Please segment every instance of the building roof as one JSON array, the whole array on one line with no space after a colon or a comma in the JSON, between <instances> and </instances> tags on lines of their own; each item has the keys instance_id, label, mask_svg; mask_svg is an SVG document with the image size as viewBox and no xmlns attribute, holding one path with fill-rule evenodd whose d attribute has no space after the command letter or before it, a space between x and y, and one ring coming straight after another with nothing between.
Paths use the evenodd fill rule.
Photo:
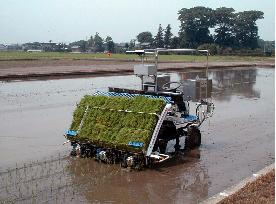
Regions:
<instances>
[{"instance_id":1,"label":"building roof","mask_svg":"<svg viewBox=\"0 0 276 204\"><path fill-rule=\"evenodd\" d=\"M74 46L72 46L71 49L79 49L81 47L76 45Z\"/></svg>"}]
</instances>

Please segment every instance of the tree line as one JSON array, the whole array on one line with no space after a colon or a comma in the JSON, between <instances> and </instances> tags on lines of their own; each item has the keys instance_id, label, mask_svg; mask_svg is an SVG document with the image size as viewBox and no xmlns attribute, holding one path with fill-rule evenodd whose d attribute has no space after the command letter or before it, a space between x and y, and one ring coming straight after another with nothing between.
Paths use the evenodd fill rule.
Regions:
<instances>
[{"instance_id":1,"label":"tree line","mask_svg":"<svg viewBox=\"0 0 276 204\"><path fill-rule=\"evenodd\" d=\"M214 9L198 6L199 7L187 8L183 8L178 11L178 19L180 22L180 27L178 35L174 36L171 31L171 25L169 24L163 29L162 25L159 24L156 35L154 35L148 31L141 32L132 40L119 47L115 44L110 36L108 36L104 39L97 33L88 40L83 40L71 43L70 45L78 45L82 51L103 52L103 51L118 52L123 52L126 50L137 48L191 48L208 49L215 54L218 49L224 50L235 49L237 50L242 49L255 49L259 47L260 40L258 34L258 26L256 25L256 21L263 18L264 13L261 11L247 11L237 12L232 8L223 7Z\"/></svg>"},{"instance_id":2,"label":"tree line","mask_svg":"<svg viewBox=\"0 0 276 204\"><path fill-rule=\"evenodd\" d=\"M258 28L255 22L259 19L262 19L264 13L260 11L246 11L234 13L236 11L232 8L225 8L227 7L218 8L214 10L210 8L200 7L195 7L190 9L183 8L178 12L179 16L178 18L181 24L179 33L180 43L181 46L194 47L204 43L215 43L222 47L227 47L229 46L237 48L251 48L253 49L258 47ZM214 35L210 34L210 30L212 27L214 30Z\"/></svg>"},{"instance_id":3,"label":"tree line","mask_svg":"<svg viewBox=\"0 0 276 204\"><path fill-rule=\"evenodd\" d=\"M104 52L119 53L123 53L127 50L135 48L135 40L131 40L130 42L125 43L121 43L119 44L114 42L111 36L107 36L106 38L101 37L97 31L96 33L93 37L92 34L88 40L81 40L70 43L69 45L72 49L73 46L78 46L81 52Z\"/></svg>"},{"instance_id":4,"label":"tree line","mask_svg":"<svg viewBox=\"0 0 276 204\"><path fill-rule=\"evenodd\" d=\"M82 40L70 43L69 45L72 47L73 46L78 46L82 52L90 51L93 52L101 52L105 51L114 52L115 48L115 44L112 38L113 37L107 36L105 39L100 36L98 32L95 32L97 33L93 36L89 36L91 37L87 40Z\"/></svg>"},{"instance_id":5,"label":"tree line","mask_svg":"<svg viewBox=\"0 0 276 204\"><path fill-rule=\"evenodd\" d=\"M172 36L170 24L164 30L160 24L157 33L153 38L152 34L148 31L138 34L137 39L140 43L150 42L153 47L168 48L166 47L175 48L183 47L188 48L197 48L200 46L218 46L222 48L226 48L229 47L237 49L243 48L250 49L254 49L259 47L258 42L259 38L258 33L258 28L256 24L256 21L263 18L264 13L260 11L249 11L237 12L232 8L221 7L221 8L214 9L203 7L196 7L192 8L182 8L178 13L178 19L180 22L180 29L177 36ZM211 28L213 32L211 34Z\"/></svg>"}]
</instances>

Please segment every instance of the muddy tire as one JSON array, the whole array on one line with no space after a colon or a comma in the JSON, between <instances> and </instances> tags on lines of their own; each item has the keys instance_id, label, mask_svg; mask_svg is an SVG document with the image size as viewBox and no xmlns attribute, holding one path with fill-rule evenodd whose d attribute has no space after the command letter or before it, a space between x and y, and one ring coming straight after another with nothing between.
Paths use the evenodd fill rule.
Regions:
<instances>
[{"instance_id":1,"label":"muddy tire","mask_svg":"<svg viewBox=\"0 0 276 204\"><path fill-rule=\"evenodd\" d=\"M197 127L193 126L189 126L191 127L188 127L188 132L185 142L185 148L188 149L193 149L199 147L201 144L201 135L200 131Z\"/></svg>"},{"instance_id":2,"label":"muddy tire","mask_svg":"<svg viewBox=\"0 0 276 204\"><path fill-rule=\"evenodd\" d=\"M142 164L138 163L140 164L136 164L134 168L136 171L141 171L143 167L142 168Z\"/></svg>"},{"instance_id":3,"label":"muddy tire","mask_svg":"<svg viewBox=\"0 0 276 204\"><path fill-rule=\"evenodd\" d=\"M195 127L194 128L194 136L195 134L194 143L195 147L199 147L201 144L201 133L199 129Z\"/></svg>"},{"instance_id":4,"label":"muddy tire","mask_svg":"<svg viewBox=\"0 0 276 204\"><path fill-rule=\"evenodd\" d=\"M128 167L126 159L127 159L127 155L124 155L122 161L121 159L120 166L123 168L127 168Z\"/></svg>"},{"instance_id":5,"label":"muddy tire","mask_svg":"<svg viewBox=\"0 0 276 204\"><path fill-rule=\"evenodd\" d=\"M73 157L77 156L77 152L74 150L73 149L70 153L70 156L75 156Z\"/></svg>"}]
</instances>

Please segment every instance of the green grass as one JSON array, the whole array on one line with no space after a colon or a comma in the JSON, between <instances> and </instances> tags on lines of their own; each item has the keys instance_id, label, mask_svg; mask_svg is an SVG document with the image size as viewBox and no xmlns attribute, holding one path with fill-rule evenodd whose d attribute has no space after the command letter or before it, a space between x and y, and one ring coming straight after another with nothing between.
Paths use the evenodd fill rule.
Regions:
<instances>
[{"instance_id":1,"label":"green grass","mask_svg":"<svg viewBox=\"0 0 276 204\"><path fill-rule=\"evenodd\" d=\"M86 107L89 106L89 108L84 119L83 125L77 137L81 141L89 141L97 145L106 147L123 149L127 150L136 151L146 150L149 143L158 119L157 115L147 114L150 113L155 113L160 114L166 103L160 99L151 99L140 96L134 98L118 97L94 96L85 96L77 106L74 112L72 123L70 129L77 131L85 112ZM134 148L127 145L129 141L144 142L144 147L140 148ZM116 110L124 110L134 111L133 113L121 112ZM136 112L146 112L143 114ZM105 109L95 108L100 107ZM115 110L109 110L114 108Z\"/></svg>"},{"instance_id":2,"label":"green grass","mask_svg":"<svg viewBox=\"0 0 276 204\"><path fill-rule=\"evenodd\" d=\"M73 53L53 52L0 52L0 60L43 60L48 59L52 60L59 59L70 59L75 60L86 59L105 58L126 59L138 59L136 55L117 54L113 54L110 58L107 54L101 53Z\"/></svg>"},{"instance_id":3,"label":"green grass","mask_svg":"<svg viewBox=\"0 0 276 204\"><path fill-rule=\"evenodd\" d=\"M70 53L48 52L41 52L37 53L33 52L0 52L0 61L7 60L13 61L14 60L57 60L61 59L74 60L79 60L86 59L84 60L104 58L108 59L135 60L140 60L139 56L135 55L128 54L113 54L109 56L103 53ZM210 56L209 59L210 63L212 61L255 61L274 60L274 57L267 57L235 56ZM184 55L159 55L160 61L175 61L192 62L196 61L198 62L206 60L206 56ZM150 56L149 59L153 59Z\"/></svg>"}]
</instances>

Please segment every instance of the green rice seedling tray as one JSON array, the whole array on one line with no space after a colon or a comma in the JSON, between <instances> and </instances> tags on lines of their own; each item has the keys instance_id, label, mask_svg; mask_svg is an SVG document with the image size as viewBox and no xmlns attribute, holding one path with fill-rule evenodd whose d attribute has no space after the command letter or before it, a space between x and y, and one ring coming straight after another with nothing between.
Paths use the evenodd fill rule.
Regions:
<instances>
[{"instance_id":1,"label":"green rice seedling tray","mask_svg":"<svg viewBox=\"0 0 276 204\"><path fill-rule=\"evenodd\" d=\"M160 115L166 104L163 99L154 99L138 96L133 98L121 97L95 96L85 95L76 108L73 114L73 118L70 130L77 131L77 135L70 140L77 140L81 142L87 143L87 142L101 147L110 148L115 148L128 151L139 152L147 149L157 122L158 120L158 115ZM141 144L143 145L133 146L129 144Z\"/></svg>"}]
</instances>

